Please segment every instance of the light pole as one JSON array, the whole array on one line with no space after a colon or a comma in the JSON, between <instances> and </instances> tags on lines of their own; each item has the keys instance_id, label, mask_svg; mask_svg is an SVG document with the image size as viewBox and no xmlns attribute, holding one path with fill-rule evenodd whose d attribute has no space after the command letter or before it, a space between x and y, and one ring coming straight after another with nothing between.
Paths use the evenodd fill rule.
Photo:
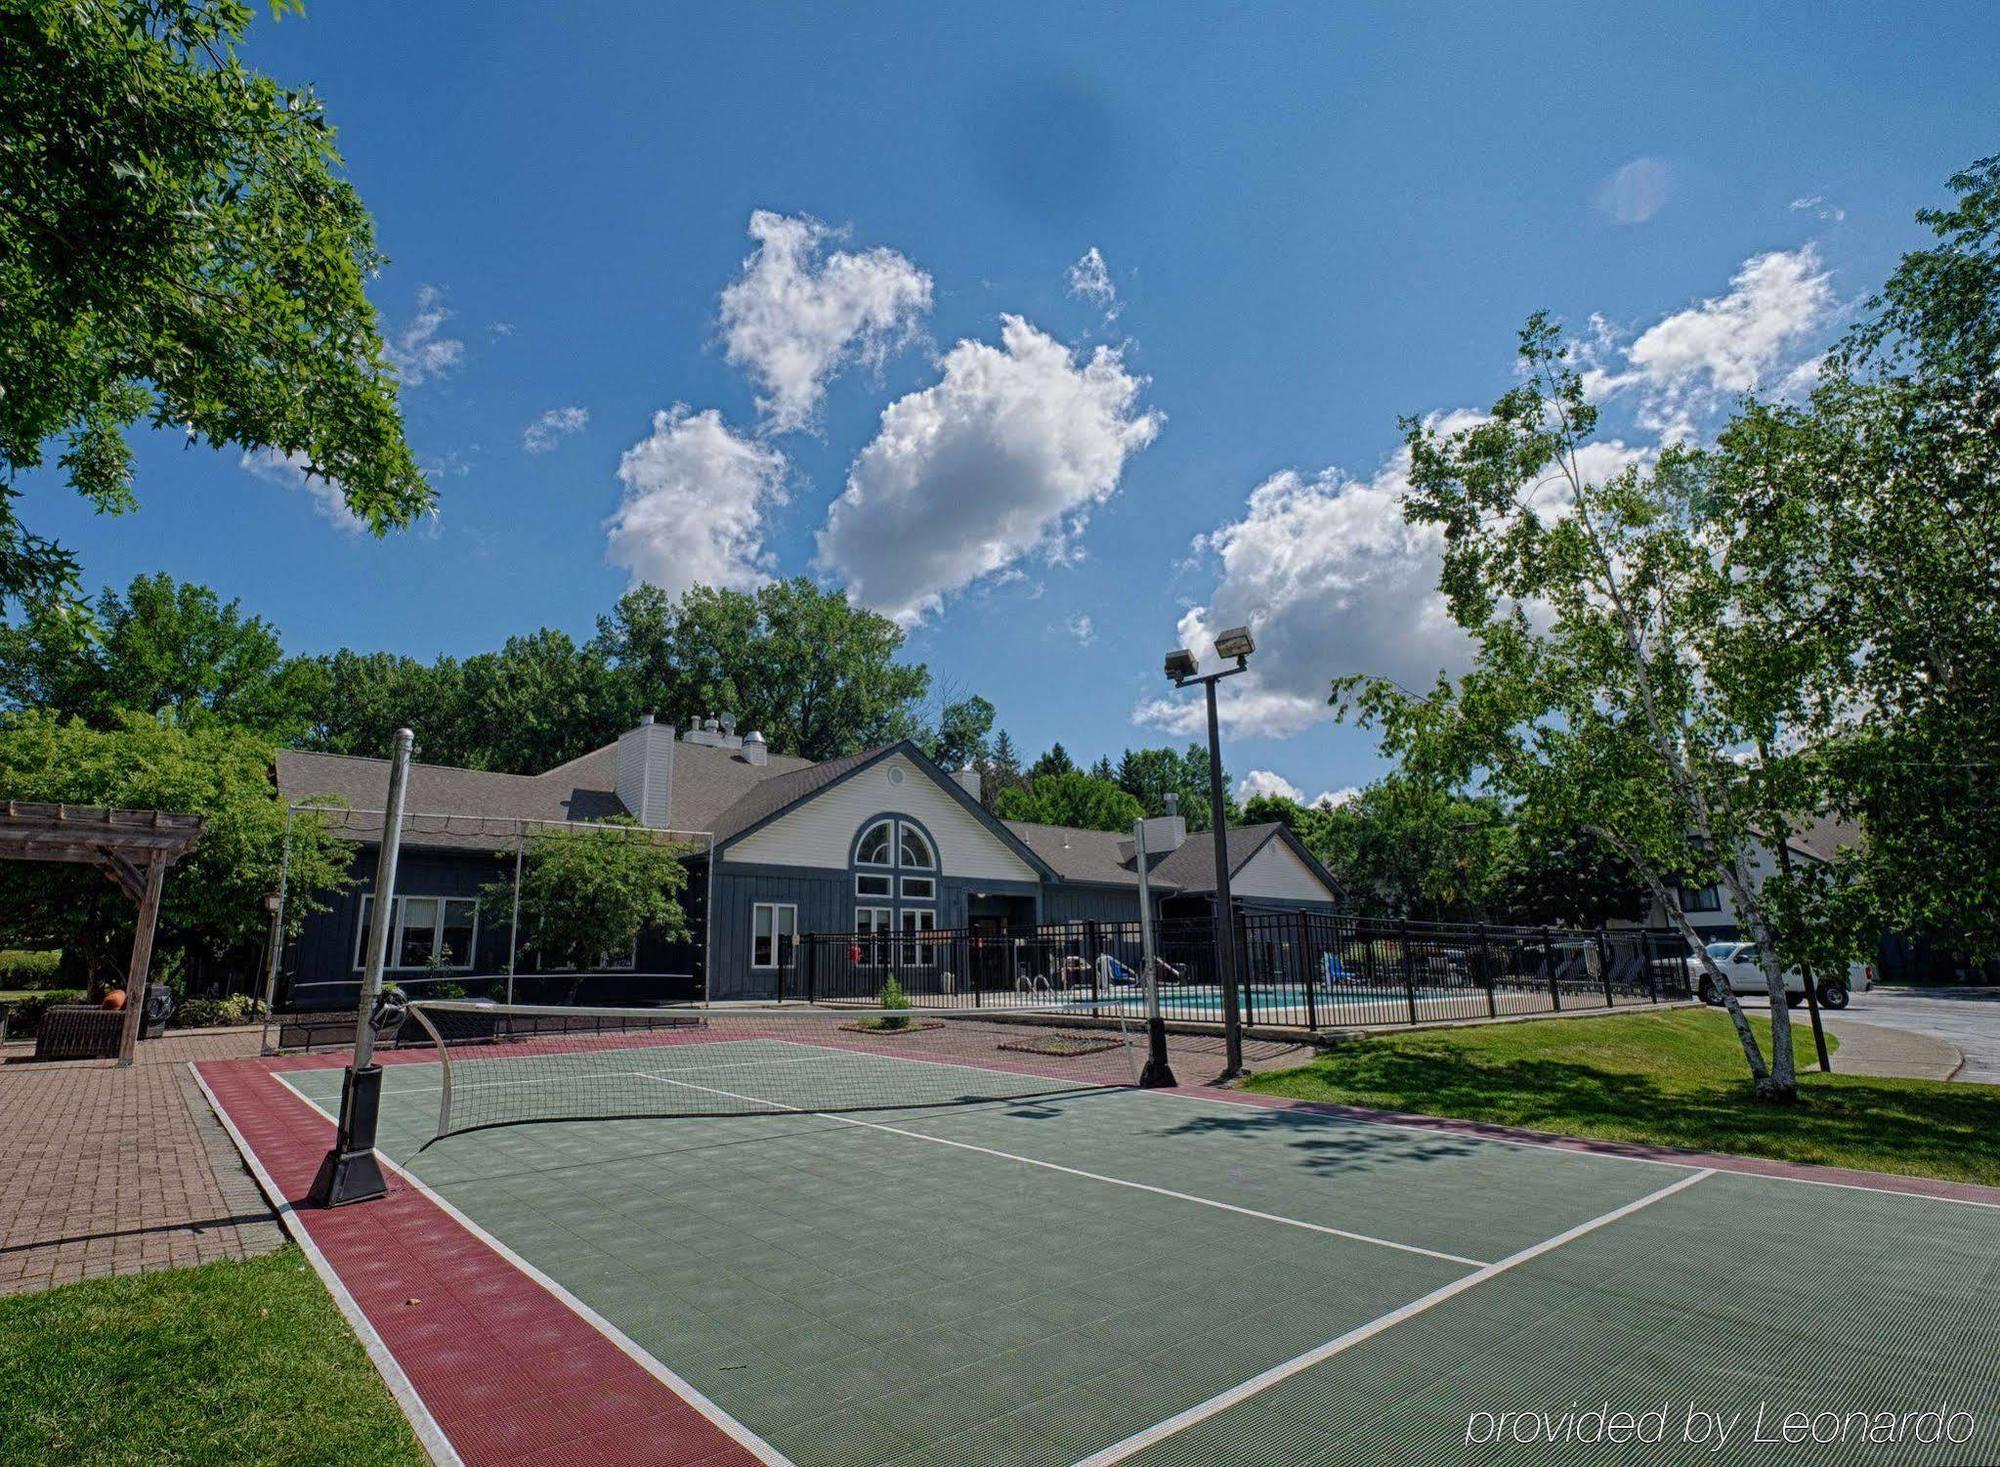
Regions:
<instances>
[{"instance_id":1,"label":"light pole","mask_svg":"<svg viewBox=\"0 0 2000 1467\"><path fill-rule=\"evenodd\" d=\"M1247 626L1222 631L1214 640L1218 656L1235 664L1201 676L1194 653L1184 648L1167 654L1164 671L1178 688L1199 682L1205 688L1209 752L1211 820L1216 872L1216 942L1221 981L1226 1057L1224 1079L1243 1075L1238 959L1227 847L1226 810L1220 754L1216 685L1220 679L1244 671L1255 644Z\"/></svg>"}]
</instances>

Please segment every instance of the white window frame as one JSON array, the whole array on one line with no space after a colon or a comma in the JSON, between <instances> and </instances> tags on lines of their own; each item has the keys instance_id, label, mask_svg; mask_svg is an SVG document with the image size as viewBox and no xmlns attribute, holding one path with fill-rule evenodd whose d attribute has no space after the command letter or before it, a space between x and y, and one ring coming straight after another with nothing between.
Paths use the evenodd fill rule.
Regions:
<instances>
[{"instance_id":1,"label":"white window frame","mask_svg":"<svg viewBox=\"0 0 2000 1467\"><path fill-rule=\"evenodd\" d=\"M901 882L901 896L904 901L933 902L937 900L936 878L932 876L920 876L918 877L902 877Z\"/></svg>"},{"instance_id":2,"label":"white window frame","mask_svg":"<svg viewBox=\"0 0 2000 1467\"><path fill-rule=\"evenodd\" d=\"M442 940L449 904L470 904L473 909L471 936L464 959L441 965L441 971L458 973L473 971L479 938L480 900L477 896L448 896L417 892L396 894L392 897L390 930L384 967L385 972L415 973L429 971L429 964L406 965L397 961L401 951L406 904L410 900L438 902L437 915L432 928L432 951L436 952ZM354 951L353 967L358 971L365 969L367 936L375 893L367 892L362 894Z\"/></svg>"},{"instance_id":3,"label":"white window frame","mask_svg":"<svg viewBox=\"0 0 2000 1467\"><path fill-rule=\"evenodd\" d=\"M774 971L782 966L779 950L780 938L788 938L795 951L798 937L798 908L796 903L774 902L754 902L752 906L751 957L750 968L759 971ZM765 912L771 913L770 961L757 961L758 918ZM790 914L790 932L781 931L778 915L782 912Z\"/></svg>"},{"instance_id":4,"label":"white window frame","mask_svg":"<svg viewBox=\"0 0 2000 1467\"><path fill-rule=\"evenodd\" d=\"M935 846L926 833L911 821L899 818L896 843L897 864L900 869L927 871L938 870L938 859ZM905 860L905 843L913 838L920 844L929 859L915 862Z\"/></svg>"},{"instance_id":5,"label":"white window frame","mask_svg":"<svg viewBox=\"0 0 2000 1467\"><path fill-rule=\"evenodd\" d=\"M865 871L855 873L855 894L857 898L870 899L890 900L894 897L895 877L885 871ZM870 890L865 888L864 883L881 883L881 890Z\"/></svg>"},{"instance_id":6,"label":"white window frame","mask_svg":"<svg viewBox=\"0 0 2000 1467\"><path fill-rule=\"evenodd\" d=\"M924 940L923 934L936 932L936 910L928 907L902 907L900 911L900 927L897 935L902 944L903 965L909 967L930 967L936 964L936 942Z\"/></svg>"},{"instance_id":7,"label":"white window frame","mask_svg":"<svg viewBox=\"0 0 2000 1467\"><path fill-rule=\"evenodd\" d=\"M892 817L886 817L870 823L864 830L856 844L856 865L891 869L896 865L900 852L898 821ZM860 853L876 830L887 827L889 833L886 845L887 859L882 861L868 860Z\"/></svg>"},{"instance_id":8,"label":"white window frame","mask_svg":"<svg viewBox=\"0 0 2000 1467\"><path fill-rule=\"evenodd\" d=\"M894 919L894 909L889 906L857 905L854 910L854 929L858 939L857 944L863 955L858 967L883 967L882 953L893 950L894 935L891 925Z\"/></svg>"}]
</instances>

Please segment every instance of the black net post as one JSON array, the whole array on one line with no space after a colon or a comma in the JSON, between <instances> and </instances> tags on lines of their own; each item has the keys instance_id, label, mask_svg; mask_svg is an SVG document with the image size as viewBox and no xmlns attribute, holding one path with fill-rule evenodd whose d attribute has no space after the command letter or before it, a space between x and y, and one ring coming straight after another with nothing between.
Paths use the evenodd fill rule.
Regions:
<instances>
[{"instance_id":1,"label":"black net post","mask_svg":"<svg viewBox=\"0 0 2000 1467\"><path fill-rule=\"evenodd\" d=\"M1596 930L1594 938L1599 960L1600 972L1606 1007L1614 1007L1613 987L1608 939L1605 929L1601 926Z\"/></svg>"}]
</instances>

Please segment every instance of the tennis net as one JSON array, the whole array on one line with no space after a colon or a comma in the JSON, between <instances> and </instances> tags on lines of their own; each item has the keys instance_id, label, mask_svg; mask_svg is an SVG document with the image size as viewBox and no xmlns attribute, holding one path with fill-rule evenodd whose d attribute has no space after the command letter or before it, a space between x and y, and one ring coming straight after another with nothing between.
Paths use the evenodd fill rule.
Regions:
<instances>
[{"instance_id":1,"label":"tennis net","mask_svg":"<svg viewBox=\"0 0 2000 1467\"><path fill-rule=\"evenodd\" d=\"M1141 1057L1134 1045L1135 1033L1122 1016L1091 1020L1057 1009L955 1010L775 1007L585 1008L442 1000L410 1003L398 1049L428 1046L440 1069L437 1137L503 1125L565 1120L832 1113L991 1103L1136 1083ZM398 1090L425 1089L399 1080Z\"/></svg>"}]
</instances>

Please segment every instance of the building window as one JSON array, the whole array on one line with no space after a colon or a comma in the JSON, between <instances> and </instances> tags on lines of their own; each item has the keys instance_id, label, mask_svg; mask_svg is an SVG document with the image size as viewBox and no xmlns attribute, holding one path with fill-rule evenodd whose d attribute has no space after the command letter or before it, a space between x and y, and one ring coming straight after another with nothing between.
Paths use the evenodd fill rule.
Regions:
<instances>
[{"instance_id":1,"label":"building window","mask_svg":"<svg viewBox=\"0 0 2000 1467\"><path fill-rule=\"evenodd\" d=\"M856 907L855 914L856 945L860 953L859 966L870 967L884 966L889 959L888 940L893 930L891 909L884 907Z\"/></svg>"},{"instance_id":2,"label":"building window","mask_svg":"<svg viewBox=\"0 0 2000 1467\"><path fill-rule=\"evenodd\" d=\"M936 962L936 943L924 935L935 931L935 912L929 909L906 908L901 911L903 938L901 963L910 967L929 967Z\"/></svg>"},{"instance_id":3,"label":"building window","mask_svg":"<svg viewBox=\"0 0 2000 1467\"><path fill-rule=\"evenodd\" d=\"M751 966L755 969L771 969L785 966L789 961L797 933L797 907L793 904L771 903L754 903L753 908L753 946Z\"/></svg>"},{"instance_id":4,"label":"building window","mask_svg":"<svg viewBox=\"0 0 2000 1467\"><path fill-rule=\"evenodd\" d=\"M935 859L929 843L921 831L905 821L901 826L900 855L900 865L906 868L929 869L935 866Z\"/></svg>"},{"instance_id":5,"label":"building window","mask_svg":"<svg viewBox=\"0 0 2000 1467\"><path fill-rule=\"evenodd\" d=\"M1680 887L1680 902L1682 913L1715 913L1721 910L1720 891L1714 883L1698 888Z\"/></svg>"},{"instance_id":6,"label":"building window","mask_svg":"<svg viewBox=\"0 0 2000 1467\"><path fill-rule=\"evenodd\" d=\"M855 894L859 897L886 898L893 896L894 877L888 875L863 873L856 876Z\"/></svg>"},{"instance_id":7,"label":"building window","mask_svg":"<svg viewBox=\"0 0 2000 1467\"><path fill-rule=\"evenodd\" d=\"M935 901L936 896L936 878L926 877L904 877L901 882L902 896L905 900Z\"/></svg>"},{"instance_id":8,"label":"building window","mask_svg":"<svg viewBox=\"0 0 2000 1467\"><path fill-rule=\"evenodd\" d=\"M433 964L448 971L469 972L473 966L477 929L477 899L407 895L398 895L392 900L385 968L391 971L428 970ZM368 932L374 899L372 893L363 895L356 939L354 965L358 969L365 967Z\"/></svg>"},{"instance_id":9,"label":"building window","mask_svg":"<svg viewBox=\"0 0 2000 1467\"><path fill-rule=\"evenodd\" d=\"M887 866L892 864L892 840L894 825L892 820L883 820L872 826L864 833L857 849L856 859L858 864Z\"/></svg>"}]
</instances>

